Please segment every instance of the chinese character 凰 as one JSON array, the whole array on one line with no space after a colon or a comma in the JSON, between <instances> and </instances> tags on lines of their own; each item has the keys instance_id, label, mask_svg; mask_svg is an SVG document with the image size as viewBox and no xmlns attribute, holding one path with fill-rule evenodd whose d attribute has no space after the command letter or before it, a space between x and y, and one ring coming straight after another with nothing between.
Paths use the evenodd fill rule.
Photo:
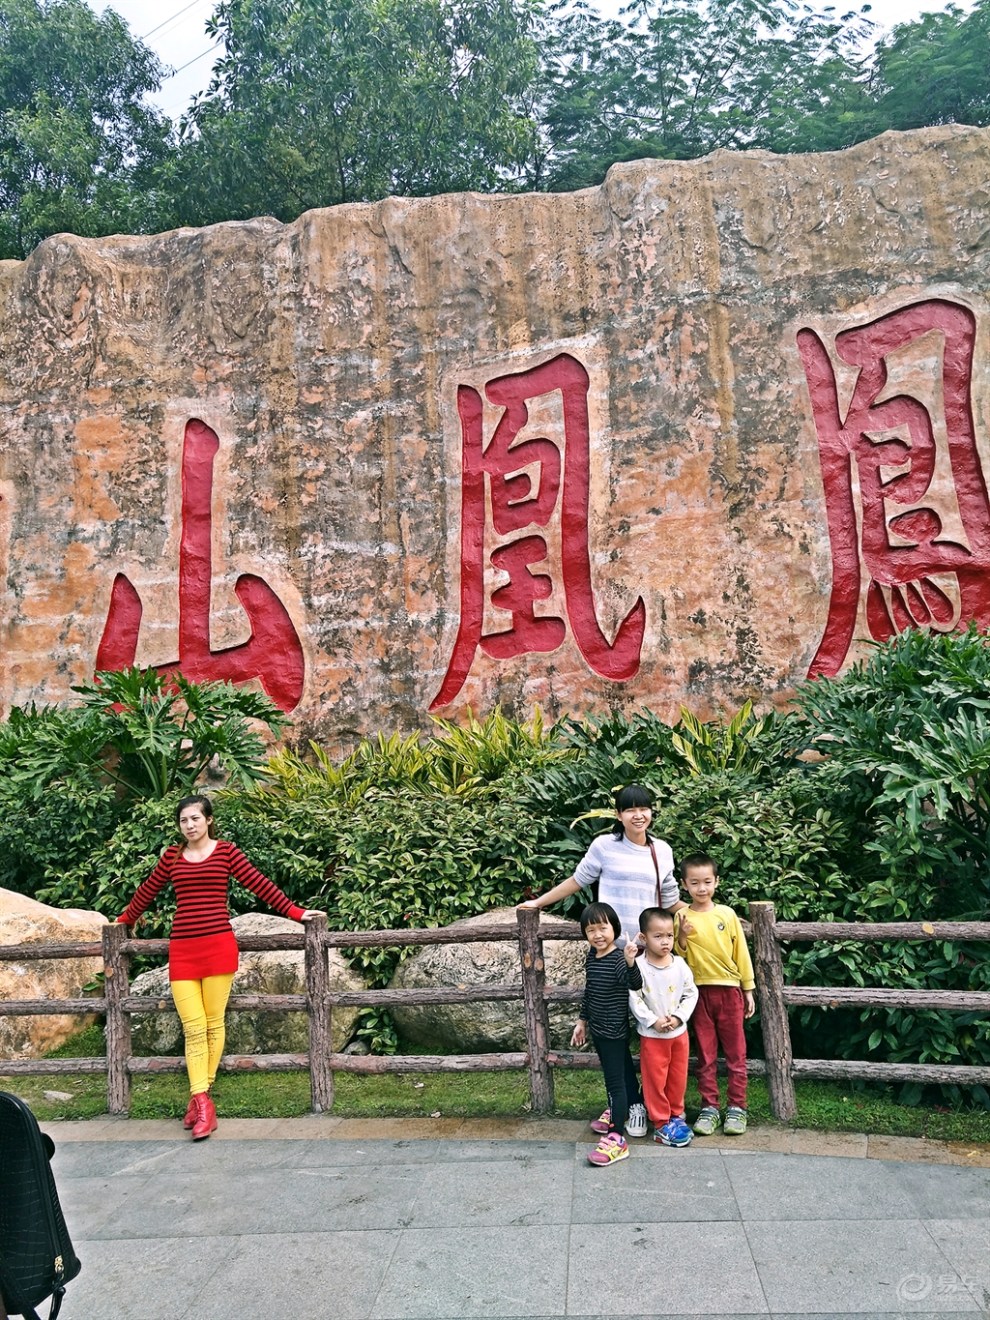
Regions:
<instances>
[{"instance_id":1,"label":"chinese character \u51f0","mask_svg":"<svg viewBox=\"0 0 990 1320\"><path fill-rule=\"evenodd\" d=\"M564 642L568 624L582 656L594 672L613 681L625 681L637 673L645 628L645 603L639 597L609 642L599 626L593 591L589 542L590 436L587 371L573 356L562 354L534 368L492 379L484 389L487 400L503 410L486 447L483 434L483 400L476 388L460 385L457 397L462 446L462 482L459 629L442 686L430 706L433 710L452 702L464 684L477 649L498 660L553 651ZM528 402L559 391L562 408L562 446L545 437L519 437L529 421ZM549 550L545 532L558 508L560 531L559 577L567 619L536 613L535 604L551 597L555 581L548 572L532 571L548 560ZM501 631L485 631L485 551L496 538L502 541L489 553L489 562L509 579L490 593L489 606L510 616ZM485 514L490 500L491 528Z\"/></svg>"},{"instance_id":2,"label":"chinese character \u51f0","mask_svg":"<svg viewBox=\"0 0 990 1320\"><path fill-rule=\"evenodd\" d=\"M832 589L825 632L809 670L809 677L838 674L853 640L865 585L865 621L871 637L879 642L916 625L946 632L974 621L982 627L990 626L990 500L977 446L970 393L976 325L971 309L944 299L930 299L905 306L866 325L837 333L833 344L836 358L859 372L843 418L835 368L823 340L810 328L797 335L816 424L832 561ZM931 362L935 345L938 365L928 369L929 387L915 395L889 379L891 357L916 354Z\"/></svg>"},{"instance_id":3,"label":"chinese character \u51f0","mask_svg":"<svg viewBox=\"0 0 990 1320\"><path fill-rule=\"evenodd\" d=\"M259 577L242 573L233 587L252 628L248 641L220 650L211 650L210 627L213 461L220 444L216 433L195 418L185 428L182 459L182 493L178 596L178 661L154 667L163 674L181 672L190 682L225 681L239 684L257 679L276 705L287 713L297 706L303 691L304 659L298 634L284 606L269 586ZM107 619L95 662L96 672L131 668L135 663L143 606L135 587L123 573L115 576Z\"/></svg>"}]
</instances>

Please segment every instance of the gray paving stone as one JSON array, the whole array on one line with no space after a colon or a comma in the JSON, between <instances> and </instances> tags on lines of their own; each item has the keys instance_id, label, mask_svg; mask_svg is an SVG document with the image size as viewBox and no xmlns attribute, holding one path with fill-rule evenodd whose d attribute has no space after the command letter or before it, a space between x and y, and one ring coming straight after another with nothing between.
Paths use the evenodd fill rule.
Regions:
<instances>
[{"instance_id":1,"label":"gray paving stone","mask_svg":"<svg viewBox=\"0 0 990 1320\"><path fill-rule=\"evenodd\" d=\"M424 1172L419 1193L406 1226L412 1228L439 1227L456 1228L465 1224L475 1227L568 1224L571 1216L571 1170L567 1164L562 1175L560 1162L542 1161L527 1165L512 1160L495 1162L467 1161L437 1164Z\"/></svg>"},{"instance_id":2,"label":"gray paving stone","mask_svg":"<svg viewBox=\"0 0 990 1320\"><path fill-rule=\"evenodd\" d=\"M527 1164L541 1161L554 1162L571 1162L574 1148L571 1143L540 1141L513 1142L502 1140L448 1140L437 1143L436 1160L441 1163L480 1160L502 1161Z\"/></svg>"},{"instance_id":3,"label":"gray paving stone","mask_svg":"<svg viewBox=\"0 0 990 1320\"><path fill-rule=\"evenodd\" d=\"M74 1240L75 1248L83 1264L82 1273L68 1286L59 1320L179 1320L192 1313L200 1295L231 1249L229 1240L212 1238L196 1240L163 1238L141 1243L137 1251L132 1240ZM44 1306L39 1314L48 1314Z\"/></svg>"},{"instance_id":4,"label":"gray paving stone","mask_svg":"<svg viewBox=\"0 0 990 1320\"><path fill-rule=\"evenodd\" d=\"M201 1293L194 1308L182 1315L182 1320L329 1320L367 1320L401 1235L394 1231L344 1232L325 1234L280 1234L276 1237L228 1240L229 1248L223 1261Z\"/></svg>"},{"instance_id":5,"label":"gray paving stone","mask_svg":"<svg viewBox=\"0 0 990 1320\"><path fill-rule=\"evenodd\" d=\"M459 1137L397 1138L377 1129L341 1139L332 1125L301 1124L283 1139L280 1125L245 1125L246 1137L191 1144L170 1124L142 1128L145 1138L132 1141L123 1127L107 1124L105 1141L90 1128L59 1144L54 1171L84 1273L68 1289L64 1320L252 1320L418 1320L541 1320L568 1314L586 1319L705 1316L712 1320L864 1318L954 1320L990 1311L990 1233L985 1170L959 1166L692 1147L680 1152L637 1142L629 1159L608 1170L588 1166L586 1140L490 1139L487 1129Z\"/></svg>"},{"instance_id":6,"label":"gray paving stone","mask_svg":"<svg viewBox=\"0 0 990 1320\"><path fill-rule=\"evenodd\" d=\"M935 1280L962 1282L919 1221L891 1219L844 1222L833 1220L781 1222L754 1222L747 1224L747 1236L771 1312L862 1314L876 1315L898 1310L911 1314L932 1309ZM979 1310L966 1289L955 1286L946 1296L952 1311L968 1312Z\"/></svg>"},{"instance_id":7,"label":"gray paving stone","mask_svg":"<svg viewBox=\"0 0 990 1320\"><path fill-rule=\"evenodd\" d=\"M431 1140L334 1140L321 1139L309 1141L296 1141L284 1143L287 1150L285 1164L299 1166L355 1166L359 1167L433 1164L438 1158L442 1143Z\"/></svg>"},{"instance_id":8,"label":"gray paving stone","mask_svg":"<svg viewBox=\"0 0 990 1320\"><path fill-rule=\"evenodd\" d=\"M990 1317L990 1208L972 1219L947 1219L926 1221L925 1227L954 1271L964 1283L970 1294ZM951 1293L944 1300L951 1301ZM936 1279L934 1286L938 1290L938 1284Z\"/></svg>"},{"instance_id":9,"label":"gray paving stone","mask_svg":"<svg viewBox=\"0 0 990 1320\"><path fill-rule=\"evenodd\" d=\"M128 1215L127 1207L132 1201L136 1208L158 1199L161 1175L146 1174L142 1176L126 1177L119 1175L66 1178L56 1180L60 1201L73 1243L78 1238L112 1238L123 1236L120 1230Z\"/></svg>"},{"instance_id":10,"label":"gray paving stone","mask_svg":"<svg viewBox=\"0 0 990 1320\"><path fill-rule=\"evenodd\" d=\"M409 1219L422 1179L422 1170L411 1166L393 1166L380 1178L373 1171L351 1167L314 1169L242 1170L234 1166L230 1177L172 1171L153 1179L142 1197L128 1196L128 1211L117 1220L116 1235L126 1238L148 1238L163 1234L190 1237L215 1235L220 1230L226 1235L265 1233L275 1228L286 1233L399 1228ZM110 1231L105 1223L96 1231L85 1230L91 1236L106 1237Z\"/></svg>"},{"instance_id":11,"label":"gray paving stone","mask_svg":"<svg viewBox=\"0 0 990 1320\"><path fill-rule=\"evenodd\" d=\"M608 1314L626 1316L664 1313L669 1309L693 1316L718 1314L727 1306L735 1313L753 1316L770 1314L741 1223L719 1223L715 1232L708 1224L676 1223L663 1219L651 1224L576 1225L571 1232L567 1315L586 1316L600 1313L607 1298ZM658 1197L658 1211L664 1200Z\"/></svg>"},{"instance_id":12,"label":"gray paving stone","mask_svg":"<svg viewBox=\"0 0 990 1320\"><path fill-rule=\"evenodd\" d=\"M673 1159L631 1157L610 1168L595 1168L585 1163L576 1167L574 1176L573 1219L574 1224L652 1222L659 1218L678 1225L696 1221L709 1222L741 1219L739 1209L723 1160L716 1151L688 1161L676 1159L676 1152L664 1152Z\"/></svg>"},{"instance_id":13,"label":"gray paving stone","mask_svg":"<svg viewBox=\"0 0 990 1320\"><path fill-rule=\"evenodd\" d=\"M554 1317L564 1315L568 1259L566 1226L480 1229L464 1227L455 1233L440 1234L428 1229L403 1232L371 1314L373 1320L404 1320L408 1317Z\"/></svg>"},{"instance_id":14,"label":"gray paving stone","mask_svg":"<svg viewBox=\"0 0 990 1320\"><path fill-rule=\"evenodd\" d=\"M909 1189L897 1176L897 1166L886 1162L836 1157L801 1157L766 1153L727 1157L725 1164L743 1219L791 1221L797 1219L821 1220L912 1219L917 1217L915 1201Z\"/></svg>"},{"instance_id":15,"label":"gray paving stone","mask_svg":"<svg viewBox=\"0 0 990 1320\"><path fill-rule=\"evenodd\" d=\"M969 1169L935 1165L899 1163L888 1165L913 1202L915 1216L922 1218L960 1218L974 1215L990 1220L990 1169L978 1168Z\"/></svg>"},{"instance_id":16,"label":"gray paving stone","mask_svg":"<svg viewBox=\"0 0 990 1320\"><path fill-rule=\"evenodd\" d=\"M173 1142L131 1142L83 1143L70 1142L56 1145L52 1166L59 1186L65 1178L81 1177L106 1177L122 1173L153 1173L169 1167L176 1158L179 1147ZM260 1147L266 1143L249 1143ZM210 1143L196 1143L204 1146Z\"/></svg>"}]
</instances>

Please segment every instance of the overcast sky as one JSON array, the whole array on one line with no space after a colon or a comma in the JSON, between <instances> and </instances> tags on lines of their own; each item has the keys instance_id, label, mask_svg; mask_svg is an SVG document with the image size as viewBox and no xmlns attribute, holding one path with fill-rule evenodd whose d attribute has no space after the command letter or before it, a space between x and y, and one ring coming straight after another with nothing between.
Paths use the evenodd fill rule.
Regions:
<instances>
[{"instance_id":1,"label":"overcast sky","mask_svg":"<svg viewBox=\"0 0 990 1320\"><path fill-rule=\"evenodd\" d=\"M134 33L156 52L164 65L175 71L154 99L169 116L177 118L186 107L192 95L206 87L216 54L212 43L205 31L205 23L215 7L215 0L109 0L87 0L98 13L111 6L123 17ZM910 21L924 12L941 10L946 5L928 0L873 0L871 16L881 29L887 30L896 23ZM600 0L598 7L603 12L616 14L627 0ZM962 8L969 9L973 0L962 0Z\"/></svg>"}]
</instances>

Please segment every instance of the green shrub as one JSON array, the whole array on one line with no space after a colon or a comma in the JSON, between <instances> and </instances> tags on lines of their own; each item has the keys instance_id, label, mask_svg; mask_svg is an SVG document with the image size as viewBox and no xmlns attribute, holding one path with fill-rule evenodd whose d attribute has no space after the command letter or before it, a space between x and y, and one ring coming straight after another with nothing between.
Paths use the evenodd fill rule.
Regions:
<instances>
[{"instance_id":1,"label":"green shrub","mask_svg":"<svg viewBox=\"0 0 990 1320\"><path fill-rule=\"evenodd\" d=\"M70 780L51 786L39 797L25 783L0 776L0 886L36 898L50 886L58 883L65 872L83 864L114 830L120 814L112 789Z\"/></svg>"},{"instance_id":2,"label":"green shrub","mask_svg":"<svg viewBox=\"0 0 990 1320\"><path fill-rule=\"evenodd\" d=\"M910 883L915 875L934 881L945 897L932 896L937 909L946 904L956 916L985 914L990 896L990 645L986 634L971 626L965 633L941 634L912 630L898 635L838 679L821 679L803 685L796 700L819 750L859 784L859 812L873 824L873 837L866 844L893 877Z\"/></svg>"},{"instance_id":3,"label":"green shrub","mask_svg":"<svg viewBox=\"0 0 990 1320\"><path fill-rule=\"evenodd\" d=\"M720 870L719 899L746 915L750 900L773 900L780 920L833 920L842 909L849 885L839 865L848 843L846 823L835 815L805 769L790 769L768 784L747 773L728 770L699 775L668 785L655 813L653 830L670 842L677 858L699 850L713 855Z\"/></svg>"},{"instance_id":4,"label":"green shrub","mask_svg":"<svg viewBox=\"0 0 990 1320\"><path fill-rule=\"evenodd\" d=\"M165 847L177 840L173 803L155 799L134 803L109 836L76 863L49 877L48 883L37 892L39 900L54 906L83 908L101 912L112 920L124 909L137 887L151 871ZM159 937L167 934L174 911L173 893L168 887L156 901L141 928L142 937Z\"/></svg>"},{"instance_id":5,"label":"green shrub","mask_svg":"<svg viewBox=\"0 0 990 1320\"><path fill-rule=\"evenodd\" d=\"M316 904L327 908L331 926L340 929L400 929L404 927L435 927L516 902L535 877L534 860L542 838L542 823L524 816L495 787L466 796L442 797L410 789L401 794L369 792L342 829L327 869L327 877ZM381 981L388 979L397 960L394 950L366 950L358 960Z\"/></svg>"}]
</instances>

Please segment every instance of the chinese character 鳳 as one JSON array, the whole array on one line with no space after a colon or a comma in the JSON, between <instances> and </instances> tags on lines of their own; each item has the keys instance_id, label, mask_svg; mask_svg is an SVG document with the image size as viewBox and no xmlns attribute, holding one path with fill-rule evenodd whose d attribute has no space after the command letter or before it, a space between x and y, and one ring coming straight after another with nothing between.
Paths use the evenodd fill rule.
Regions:
<instances>
[{"instance_id":1,"label":"chinese character \u9cf3","mask_svg":"<svg viewBox=\"0 0 990 1320\"><path fill-rule=\"evenodd\" d=\"M870 636L878 642L917 625L945 632L974 621L982 627L990 626L990 502L976 441L971 395L976 320L969 307L936 297L910 304L860 327L836 333L833 348L838 361L858 370L851 396L843 417L836 372L825 344L815 331L806 327L797 334L817 432L831 554L832 586L826 629L807 676L835 676L846 659L854 634L865 588L865 620ZM929 364L927 388L917 392L889 380L891 355L902 362L913 353Z\"/></svg>"}]
</instances>

